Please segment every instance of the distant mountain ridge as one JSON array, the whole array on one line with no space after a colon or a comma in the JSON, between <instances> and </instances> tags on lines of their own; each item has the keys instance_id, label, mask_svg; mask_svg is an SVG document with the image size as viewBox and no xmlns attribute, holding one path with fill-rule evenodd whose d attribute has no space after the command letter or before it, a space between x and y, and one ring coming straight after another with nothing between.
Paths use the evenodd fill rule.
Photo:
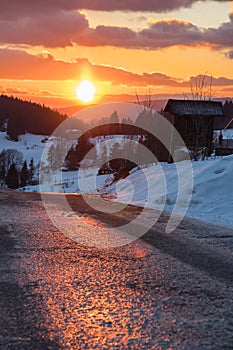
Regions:
<instances>
[{"instance_id":1,"label":"distant mountain ridge","mask_svg":"<svg viewBox=\"0 0 233 350\"><path fill-rule=\"evenodd\" d=\"M79 104L81 105L76 105L58 108L57 109L60 113L65 114L69 116L71 116L87 108L91 108L97 106L97 104L85 105L83 105ZM155 111L159 111L166 106L167 99L163 99L161 100L154 100L152 101L153 109L157 110ZM115 103L132 103L131 101L123 101L121 102L119 101ZM107 104L113 103L115 102L108 102L104 103L101 103L102 105ZM82 116L80 113L80 117ZM136 119L137 115L135 118ZM136 105L136 102L135 103Z\"/></svg>"},{"instance_id":2,"label":"distant mountain ridge","mask_svg":"<svg viewBox=\"0 0 233 350\"><path fill-rule=\"evenodd\" d=\"M86 105L76 104L78 105L74 105L65 107L57 108L57 112L58 111L63 114L65 114L69 116L71 116L86 108L90 108L95 106L97 104ZM153 108L154 109L159 112L162 109L164 109L169 98L168 96L168 98L156 99L153 98L152 102ZM218 101L223 103L224 105L227 100L229 101L233 100L233 97L226 97L222 98L213 98L213 101ZM171 94L170 98L179 99L183 99L183 96L176 96L178 95L172 96ZM120 103L124 103L128 102L131 103L135 103L129 100L130 101L127 101L123 100L122 102L118 101ZM110 102L105 102L108 103Z\"/></svg>"}]
</instances>

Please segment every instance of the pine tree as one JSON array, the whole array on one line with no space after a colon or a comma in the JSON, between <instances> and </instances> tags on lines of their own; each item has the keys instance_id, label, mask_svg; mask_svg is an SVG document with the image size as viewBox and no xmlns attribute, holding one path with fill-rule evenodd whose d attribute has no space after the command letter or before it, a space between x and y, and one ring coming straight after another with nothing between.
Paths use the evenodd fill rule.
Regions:
<instances>
[{"instance_id":1,"label":"pine tree","mask_svg":"<svg viewBox=\"0 0 233 350\"><path fill-rule=\"evenodd\" d=\"M6 176L6 169L5 154L5 150L3 150L0 154L0 186L4 185Z\"/></svg>"},{"instance_id":2,"label":"pine tree","mask_svg":"<svg viewBox=\"0 0 233 350\"><path fill-rule=\"evenodd\" d=\"M119 123L119 118L117 112L118 111L114 111L111 115L109 121L111 123Z\"/></svg>"},{"instance_id":3,"label":"pine tree","mask_svg":"<svg viewBox=\"0 0 233 350\"><path fill-rule=\"evenodd\" d=\"M35 170L34 161L32 157L29 164L28 177L30 186L31 185L33 185L34 180Z\"/></svg>"},{"instance_id":4,"label":"pine tree","mask_svg":"<svg viewBox=\"0 0 233 350\"><path fill-rule=\"evenodd\" d=\"M8 187L9 188L13 189L17 189L19 187L19 183L18 172L14 163L10 166L10 167L7 173L6 179L6 183Z\"/></svg>"},{"instance_id":5,"label":"pine tree","mask_svg":"<svg viewBox=\"0 0 233 350\"><path fill-rule=\"evenodd\" d=\"M6 176L6 172L5 167L4 165L0 165L0 186L3 186L5 182Z\"/></svg>"},{"instance_id":6,"label":"pine tree","mask_svg":"<svg viewBox=\"0 0 233 350\"><path fill-rule=\"evenodd\" d=\"M117 141L112 147L111 151L110 160L110 168L114 171L118 171L122 168L124 167L124 161L122 158L123 152L121 147L119 143Z\"/></svg>"},{"instance_id":7,"label":"pine tree","mask_svg":"<svg viewBox=\"0 0 233 350\"><path fill-rule=\"evenodd\" d=\"M108 160L107 152L107 148L106 144L100 144L100 148L101 152L99 161L99 165L103 165L108 162L109 158Z\"/></svg>"},{"instance_id":8,"label":"pine tree","mask_svg":"<svg viewBox=\"0 0 233 350\"><path fill-rule=\"evenodd\" d=\"M29 174L28 170L27 163L25 160L24 163L20 173L20 187L24 187L28 184L29 180Z\"/></svg>"},{"instance_id":9,"label":"pine tree","mask_svg":"<svg viewBox=\"0 0 233 350\"><path fill-rule=\"evenodd\" d=\"M49 164L49 167L53 170L55 170L56 166L55 168L56 158L56 148L54 144L52 144L49 149L48 151L48 155L47 159Z\"/></svg>"}]
</instances>

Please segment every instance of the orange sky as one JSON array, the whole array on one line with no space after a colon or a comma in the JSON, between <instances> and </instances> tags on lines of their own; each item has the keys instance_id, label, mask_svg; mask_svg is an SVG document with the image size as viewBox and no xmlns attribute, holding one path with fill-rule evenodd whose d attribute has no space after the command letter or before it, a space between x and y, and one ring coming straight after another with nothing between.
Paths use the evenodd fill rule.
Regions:
<instances>
[{"instance_id":1,"label":"orange sky","mask_svg":"<svg viewBox=\"0 0 233 350\"><path fill-rule=\"evenodd\" d=\"M120 100L114 95L132 95L145 93L150 89L157 97L188 93L190 89L190 82L195 83L195 77L201 74L213 76L213 92L216 97L233 97L233 13L233 2L213 0L214 1L172 0L159 1L155 0L127 0L123 1L111 0L104 2L100 0L57 0L43 0L32 5L28 0L10 0L2 0L0 6L0 92L49 105L56 108L77 104L76 89L81 80L88 79L94 83L96 91L95 103L106 100L105 95L111 95L112 100Z\"/></svg>"}]
</instances>

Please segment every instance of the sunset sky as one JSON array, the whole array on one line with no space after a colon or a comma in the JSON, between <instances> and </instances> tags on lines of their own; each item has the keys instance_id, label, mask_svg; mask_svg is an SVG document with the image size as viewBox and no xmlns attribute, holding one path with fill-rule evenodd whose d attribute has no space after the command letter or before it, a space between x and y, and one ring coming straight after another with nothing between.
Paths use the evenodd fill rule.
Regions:
<instances>
[{"instance_id":1,"label":"sunset sky","mask_svg":"<svg viewBox=\"0 0 233 350\"><path fill-rule=\"evenodd\" d=\"M79 103L76 94L76 89L81 80L87 79L94 83L96 91L95 102L125 98L116 95L132 95L145 93L150 89L158 98L169 95L183 94L190 91L190 82L195 81L195 77L203 73L213 77L213 92L216 97L233 97L233 1L153 0L42 0L34 2L27 0L0 0L0 93L16 96L55 107L69 106Z\"/></svg>"}]
</instances>

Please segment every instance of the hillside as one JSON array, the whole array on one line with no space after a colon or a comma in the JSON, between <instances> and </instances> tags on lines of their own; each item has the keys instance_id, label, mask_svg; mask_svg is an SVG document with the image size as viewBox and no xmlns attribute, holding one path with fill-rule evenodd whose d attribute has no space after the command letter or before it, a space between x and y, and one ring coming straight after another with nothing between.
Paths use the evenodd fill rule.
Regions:
<instances>
[{"instance_id":1,"label":"hillside","mask_svg":"<svg viewBox=\"0 0 233 350\"><path fill-rule=\"evenodd\" d=\"M106 199L142 206L146 205L152 208L161 209L164 205L164 209L169 212L173 210L176 199L178 186L176 164L171 164L162 163L140 170L134 169L126 179L121 180L110 186L106 186L106 183L111 183L112 176L107 175L97 176L98 168L83 169L81 174L82 182L78 184L78 171L68 171L63 173L62 178L62 186L65 192L70 193L101 193L106 195ZM186 215L209 221L226 226L233 227L233 217L232 219L233 205L232 197L233 189L232 177L233 169L233 156L219 158L211 158L205 161L192 162L194 180L194 184L191 201ZM45 144L52 145L54 141L53 138L47 138L46 144L42 141L46 138L42 135L34 135L26 134L19 137L19 142L14 142L7 138L6 132L0 132L0 151L10 149L16 149L23 153L23 159L29 162L33 157L35 165L41 160ZM59 178L55 176L51 181L48 188L45 190L54 192L58 191L59 185L57 182ZM231 129L224 131L224 138L229 139L233 138L233 133ZM24 189L28 191L40 191L40 186L29 186ZM148 182L150 186L150 191L148 197ZM99 154L98 145L96 145L98 158ZM166 180L166 189L162 188Z\"/></svg>"},{"instance_id":2,"label":"hillside","mask_svg":"<svg viewBox=\"0 0 233 350\"><path fill-rule=\"evenodd\" d=\"M30 102L21 100L17 98L0 95L0 130L5 130L11 140L18 141L18 136L26 133L30 133L44 135L50 135L57 127L61 123L67 118L67 116L49 108L45 106Z\"/></svg>"}]
</instances>

